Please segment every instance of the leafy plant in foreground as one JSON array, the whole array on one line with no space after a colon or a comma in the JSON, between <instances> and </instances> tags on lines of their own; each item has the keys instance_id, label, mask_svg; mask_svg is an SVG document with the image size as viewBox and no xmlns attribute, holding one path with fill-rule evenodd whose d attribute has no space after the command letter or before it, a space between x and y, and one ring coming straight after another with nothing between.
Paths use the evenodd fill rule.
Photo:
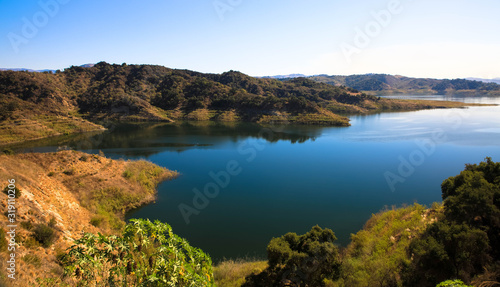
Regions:
<instances>
[{"instance_id":1,"label":"leafy plant in foreground","mask_svg":"<svg viewBox=\"0 0 500 287\"><path fill-rule=\"evenodd\" d=\"M70 247L65 259L65 274L71 277L77 282L77 286L213 286L213 275L211 258L199 249L190 246L188 242L173 233L171 228L168 224L157 221L153 222L141 219L133 219L124 229L122 236L107 236L100 234L96 235L89 233L85 234Z\"/></svg>"}]
</instances>

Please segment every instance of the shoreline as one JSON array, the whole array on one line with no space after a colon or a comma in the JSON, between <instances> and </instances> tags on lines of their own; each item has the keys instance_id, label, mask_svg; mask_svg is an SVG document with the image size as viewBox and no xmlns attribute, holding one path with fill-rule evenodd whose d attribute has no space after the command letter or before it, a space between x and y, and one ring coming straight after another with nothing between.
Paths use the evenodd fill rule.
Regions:
<instances>
[{"instance_id":1,"label":"shoreline","mask_svg":"<svg viewBox=\"0 0 500 287\"><path fill-rule=\"evenodd\" d=\"M60 268L57 256L73 243L73 240L80 237L82 233L101 233L105 235L112 235L118 233L126 223L124 213L130 209L148 204L155 200L157 193L157 185L165 180L174 179L178 173L143 160L115 160L97 155L76 151L60 151L48 153L30 153L10 155L0 155L0 181L6 183L8 179L15 179L20 195L16 200L16 219L18 240L21 244L17 251L19 257L26 255L39 258L39 266L20 261L17 278L28 285L36 284L35 277L46 278L58 276ZM33 228L42 225L55 234L53 241L46 245L40 245L33 236ZM0 193L4 198L0 201L5 210L6 194ZM8 225L7 218L3 217L0 222L4 227ZM7 253L1 251L0 258L3 260ZM4 268L4 262L0 266Z\"/></svg>"},{"instance_id":2,"label":"shoreline","mask_svg":"<svg viewBox=\"0 0 500 287\"><path fill-rule=\"evenodd\" d=\"M39 140L48 139L61 136L67 136L82 135L87 133L100 132L104 132L108 130L109 129L103 128L91 130L81 131L79 131L67 134L63 133L59 133L46 136L42 137L32 138L24 140L6 143L0 143L0 148L7 147L10 145L14 145L19 144L26 143Z\"/></svg>"},{"instance_id":3,"label":"shoreline","mask_svg":"<svg viewBox=\"0 0 500 287\"><path fill-rule=\"evenodd\" d=\"M264 115L257 121L246 121L239 118L233 118L233 120L221 120L216 118L188 119L179 118L176 122L164 122L164 124L179 124L183 122L202 122L206 121L216 123L251 123L263 125L270 123L280 123L290 125L302 125L328 127L347 127L351 126L349 116L356 116L382 113L403 112L410 112L423 110L440 109L446 109L476 107L499 106L495 104L488 104L468 103L449 101L423 100L409 99L399 100L401 99L390 99L389 104L396 106L386 107L374 107L370 109L351 111L347 110L343 112L339 111L333 112L326 111L324 116L318 113L293 115L280 115L276 116L270 115ZM85 130L77 130L64 133L60 132L40 137L29 138L24 140L9 142L0 142L0 148L7 149L11 146L61 136L72 136L83 135L87 133L108 131L109 129L101 126L100 128ZM143 124L154 123L158 123L158 121L145 120L143 121L131 121L131 123ZM7 136L0 131L0 138ZM99 124L89 121L94 126ZM122 123L129 123L130 122L126 121Z\"/></svg>"}]
</instances>

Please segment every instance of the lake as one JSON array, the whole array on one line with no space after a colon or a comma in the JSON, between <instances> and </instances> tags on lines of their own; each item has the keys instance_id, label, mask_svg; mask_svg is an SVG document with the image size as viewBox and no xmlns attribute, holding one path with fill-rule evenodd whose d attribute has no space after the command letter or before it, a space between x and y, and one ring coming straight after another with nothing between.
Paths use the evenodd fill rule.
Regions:
<instances>
[{"instance_id":1,"label":"lake","mask_svg":"<svg viewBox=\"0 0 500 287\"><path fill-rule=\"evenodd\" d=\"M178 179L162 183L158 189L158 201L130 213L126 217L156 219L169 223L175 232L211 255L216 262L224 258L265 258L268 240L288 232L305 233L315 225L330 228L335 232L340 245L347 246L351 233L357 232L371 215L387 207L418 203L428 205L441 200L440 184L443 180L460 172L466 163L478 163L488 156L500 162L500 106L458 109L376 114L350 117L352 126L340 128L307 126L261 126L254 124L185 123L180 125L159 124L139 125L108 125L111 132L49 139L22 145L23 151L52 151L61 146L92 152L103 151L108 157L130 159L144 158L182 174ZM428 99L449 100L483 103L500 103L500 98L423 96Z\"/></svg>"}]
</instances>

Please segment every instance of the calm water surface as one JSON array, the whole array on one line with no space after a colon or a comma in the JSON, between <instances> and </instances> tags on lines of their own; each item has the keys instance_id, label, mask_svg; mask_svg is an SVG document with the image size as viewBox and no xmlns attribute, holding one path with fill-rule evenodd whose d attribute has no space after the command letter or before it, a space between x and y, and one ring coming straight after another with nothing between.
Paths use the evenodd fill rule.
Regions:
<instances>
[{"instance_id":1,"label":"calm water surface","mask_svg":"<svg viewBox=\"0 0 500 287\"><path fill-rule=\"evenodd\" d=\"M127 214L129 218L145 218L156 219L169 223L177 234L188 239L192 245L202 248L217 261L223 258L250 257L264 257L267 244L271 238L290 232L305 233L314 225L333 229L339 239L338 243L345 246L349 241L350 234L358 231L370 216L387 206L417 203L428 205L441 200L440 185L443 180L460 172L466 163L478 163L488 156L500 162L500 106L459 109L377 114L351 117L351 128L327 128L303 126L273 127L268 129L252 124L230 124L188 123L181 125L123 125L115 127L112 132L99 135L54 139L29 144L24 150L51 151L62 145L92 152L102 151L109 157L131 159L144 158L182 174L178 179L160 184L157 202ZM222 181L218 194L214 196L217 181L209 174L226 171L228 163L240 173ZM193 206L194 190L203 191L208 184L212 197ZM452 100L485 103L500 103L500 98L475 98L459 97ZM178 206L197 208L187 223ZM430 99L450 100L446 97L425 96Z\"/></svg>"}]
</instances>

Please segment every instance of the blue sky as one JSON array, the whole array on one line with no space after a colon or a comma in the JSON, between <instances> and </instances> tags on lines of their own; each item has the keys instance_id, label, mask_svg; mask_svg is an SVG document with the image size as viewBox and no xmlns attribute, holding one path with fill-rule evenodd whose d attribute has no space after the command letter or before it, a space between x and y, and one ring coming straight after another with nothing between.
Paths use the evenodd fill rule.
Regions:
<instances>
[{"instance_id":1,"label":"blue sky","mask_svg":"<svg viewBox=\"0 0 500 287\"><path fill-rule=\"evenodd\" d=\"M119 0L50 0L32 1L0 0L0 68L62 69L74 65L104 61L112 63L157 64L169 67L217 73L229 70L237 70L253 76L299 73L308 74L342 74L385 73L419 77L451 78L464 77L476 77L491 78L500 77L500 16L500 1L494 0L268 0L153 0L146 1Z\"/></svg>"}]
</instances>

